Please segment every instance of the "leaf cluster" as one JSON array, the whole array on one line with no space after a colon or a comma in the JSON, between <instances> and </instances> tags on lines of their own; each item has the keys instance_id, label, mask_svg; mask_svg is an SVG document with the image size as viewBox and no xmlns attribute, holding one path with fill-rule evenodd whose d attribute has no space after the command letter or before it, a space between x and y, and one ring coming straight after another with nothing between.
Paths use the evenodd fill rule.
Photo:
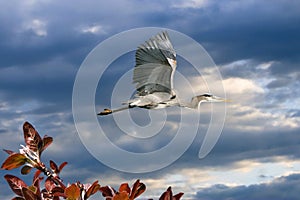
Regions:
<instances>
[{"instance_id":1,"label":"leaf cluster","mask_svg":"<svg viewBox=\"0 0 300 200\"><path fill-rule=\"evenodd\" d=\"M60 173L67 164L67 162L58 165L50 159L48 168L41 160L42 152L53 142L53 138L48 136L41 137L35 129L28 121L23 124L23 130L25 146L21 145L22 148L17 152L9 150L3 150L9 155L2 164L1 169L6 170L10 170L21 167L21 174L26 175L30 173L34 169L36 170L33 177L32 184L28 185L18 177L10 174L5 175L4 177L11 189L17 196L11 200L58 200L62 199L73 200L87 200L91 196L101 191L103 197L107 200L133 200L140 196L146 189L146 185L138 180L137 179L131 188L128 183L121 183L118 190L117 190L110 186L101 186L97 180L90 184L83 184L78 182L65 185L59 175ZM171 187L169 187L161 196L158 200L178 200L182 197L183 193L173 194ZM43 188L41 186L41 182L45 179Z\"/></svg>"}]
</instances>

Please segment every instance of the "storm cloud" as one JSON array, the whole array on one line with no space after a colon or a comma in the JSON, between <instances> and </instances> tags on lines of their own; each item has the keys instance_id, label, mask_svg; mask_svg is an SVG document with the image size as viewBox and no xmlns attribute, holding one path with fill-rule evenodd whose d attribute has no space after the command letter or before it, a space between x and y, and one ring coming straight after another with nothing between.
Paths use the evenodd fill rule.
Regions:
<instances>
[{"instance_id":1,"label":"storm cloud","mask_svg":"<svg viewBox=\"0 0 300 200\"><path fill-rule=\"evenodd\" d=\"M238 1L157 1L119 1L115 0L107 2L97 1L32 1L1 1L0 6L0 135L0 148L17 150L23 139L21 126L25 120L31 122L42 135L50 135L54 137L54 142L44 154L44 159L52 159L58 162L68 161L70 163L62 174L66 182L73 182L79 180L92 182L95 177L105 184L114 184L139 178L149 186L146 196L155 197L171 184L176 192L185 192L185 198L206 199L297 199L300 163L299 151L300 143L299 133L300 115L299 68L300 2L292 0L286 1L279 0L262 2L254 0ZM154 172L142 174L133 174L119 172L106 166L93 157L86 149L79 138L72 116L72 91L77 72L87 55L101 42L113 35L133 28L154 26L172 29L188 35L204 47L216 64L223 78L222 83L229 99L234 100L227 107L227 115L222 135L211 153L201 161L197 156L210 120L210 105L201 105L201 117L198 134L186 152L172 165ZM100 122L110 134L109 138L113 141L118 141L121 147L133 152L145 152L159 148L166 144L173 138L172 131L177 130L179 121L177 110L170 108L169 111L168 126L158 137L151 138L151 142L144 141L140 143L128 136L122 137L122 132L109 117ZM100 81L101 90L97 90L95 110L110 105L113 87L122 75L134 66L134 52L130 52L111 64ZM202 87L203 80L187 70L186 61L182 61L183 65L178 67L178 71L187 73L187 78L195 87L198 92L207 92ZM135 109L131 114L137 123L142 126L149 124L149 112ZM12 193L2 178L0 182L0 199L9 199ZM228 178L226 172L235 177L241 177L237 181ZM185 92L185 88L177 83L176 90ZM204 74L202 78L214 78L210 73ZM7 155L3 152L0 159L4 160ZM1 170L1 177L8 172ZM30 178L22 177L29 183ZM135 88L130 82L128 87ZM208 68L203 72L208 72L212 69Z\"/></svg>"}]
</instances>

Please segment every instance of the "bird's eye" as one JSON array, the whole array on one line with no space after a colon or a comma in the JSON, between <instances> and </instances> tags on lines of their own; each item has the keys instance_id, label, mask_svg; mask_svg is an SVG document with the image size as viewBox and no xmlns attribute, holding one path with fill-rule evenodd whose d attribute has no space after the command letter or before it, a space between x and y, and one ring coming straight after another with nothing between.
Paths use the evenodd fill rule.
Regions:
<instances>
[{"instance_id":1,"label":"bird's eye","mask_svg":"<svg viewBox=\"0 0 300 200\"><path fill-rule=\"evenodd\" d=\"M211 97L213 95L207 94L202 95L206 97Z\"/></svg>"}]
</instances>

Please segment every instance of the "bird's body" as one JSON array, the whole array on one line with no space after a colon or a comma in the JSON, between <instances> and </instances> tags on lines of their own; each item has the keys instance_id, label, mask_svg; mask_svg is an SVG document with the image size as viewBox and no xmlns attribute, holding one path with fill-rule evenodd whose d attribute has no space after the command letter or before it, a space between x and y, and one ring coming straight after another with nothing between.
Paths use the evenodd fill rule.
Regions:
<instances>
[{"instance_id":1,"label":"bird's body","mask_svg":"<svg viewBox=\"0 0 300 200\"><path fill-rule=\"evenodd\" d=\"M127 102L125 103L130 107L139 107L149 109L156 109L163 108L164 102L167 102L171 100L172 97L173 96L165 92L155 92L157 93L147 94L144 96L138 96Z\"/></svg>"},{"instance_id":2,"label":"bird's body","mask_svg":"<svg viewBox=\"0 0 300 200\"><path fill-rule=\"evenodd\" d=\"M124 103L127 106L115 110L105 109L97 115L105 115L124 110L129 108L138 107L148 109L159 109L174 106L178 106L196 109L200 103L205 101L212 102L218 102L226 100L209 94L200 95L192 98L191 102L180 102L173 88L173 78L177 66L176 59L176 53L172 45L167 32L162 32L151 38L143 44L138 47L136 53L136 63L133 75L133 83L136 84L136 93L134 98Z\"/></svg>"}]
</instances>

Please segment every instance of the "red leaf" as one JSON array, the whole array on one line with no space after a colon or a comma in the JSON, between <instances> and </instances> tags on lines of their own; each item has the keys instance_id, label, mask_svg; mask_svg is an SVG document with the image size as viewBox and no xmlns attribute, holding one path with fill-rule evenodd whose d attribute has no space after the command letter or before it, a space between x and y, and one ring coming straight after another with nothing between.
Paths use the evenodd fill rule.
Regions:
<instances>
[{"instance_id":1,"label":"red leaf","mask_svg":"<svg viewBox=\"0 0 300 200\"><path fill-rule=\"evenodd\" d=\"M128 193L126 191L122 191L124 192L118 193L111 199L114 200L129 200Z\"/></svg>"},{"instance_id":2,"label":"red leaf","mask_svg":"<svg viewBox=\"0 0 300 200\"><path fill-rule=\"evenodd\" d=\"M167 190L167 191L164 192L159 199L160 200L172 200L173 196L172 194L172 190L170 186Z\"/></svg>"},{"instance_id":3,"label":"red leaf","mask_svg":"<svg viewBox=\"0 0 300 200\"><path fill-rule=\"evenodd\" d=\"M40 170L37 170L35 174L34 173L33 181L33 185L36 189L36 192L35 193L40 196L41 196L40 187L40 183L43 179L43 177L39 177L39 176L41 172Z\"/></svg>"},{"instance_id":4,"label":"red leaf","mask_svg":"<svg viewBox=\"0 0 300 200\"><path fill-rule=\"evenodd\" d=\"M160 200L180 200L180 199L183 195L185 193L179 193L173 196L173 193L171 188L170 186L167 190L167 191L164 192L159 199Z\"/></svg>"},{"instance_id":5,"label":"red leaf","mask_svg":"<svg viewBox=\"0 0 300 200\"><path fill-rule=\"evenodd\" d=\"M55 187L51 188L51 191L49 191L45 189L42 190L43 196L46 200L48 198L54 200L59 200L59 197L63 197L66 198L66 195L64 193L64 189L62 189L62 188L58 186L53 186Z\"/></svg>"},{"instance_id":6,"label":"red leaf","mask_svg":"<svg viewBox=\"0 0 300 200\"><path fill-rule=\"evenodd\" d=\"M65 194L68 200L77 200L80 196L80 189L76 184L72 184L72 185L66 188L65 190Z\"/></svg>"},{"instance_id":7,"label":"red leaf","mask_svg":"<svg viewBox=\"0 0 300 200\"><path fill-rule=\"evenodd\" d=\"M27 166L22 167L21 172L22 175L26 175L26 174L30 173L30 172L32 168L32 167L25 165Z\"/></svg>"},{"instance_id":8,"label":"red leaf","mask_svg":"<svg viewBox=\"0 0 300 200\"><path fill-rule=\"evenodd\" d=\"M56 186L55 183L50 179L52 178L47 178L45 182L45 188L48 192L52 192L53 188L57 187Z\"/></svg>"},{"instance_id":9,"label":"red leaf","mask_svg":"<svg viewBox=\"0 0 300 200\"><path fill-rule=\"evenodd\" d=\"M122 184L121 184L119 188L119 192L121 192L126 191L129 195L131 191L131 190L128 184L129 183L124 183Z\"/></svg>"},{"instance_id":10,"label":"red leaf","mask_svg":"<svg viewBox=\"0 0 300 200\"><path fill-rule=\"evenodd\" d=\"M100 184L99 186L98 181L95 181L88 189L85 195L85 199L87 199L92 195L99 191L100 187Z\"/></svg>"},{"instance_id":11,"label":"red leaf","mask_svg":"<svg viewBox=\"0 0 300 200\"><path fill-rule=\"evenodd\" d=\"M140 180L137 180L134 184L132 188L132 189L129 199L132 200L136 198L143 193L146 189L146 188L145 184L141 183L140 184Z\"/></svg>"},{"instance_id":12,"label":"red leaf","mask_svg":"<svg viewBox=\"0 0 300 200\"><path fill-rule=\"evenodd\" d=\"M34 175L33 179L33 183L38 177L39 179L39 175L41 174L41 171L39 170L37 170Z\"/></svg>"},{"instance_id":13,"label":"red leaf","mask_svg":"<svg viewBox=\"0 0 300 200\"><path fill-rule=\"evenodd\" d=\"M26 200L40 200L41 198L41 197L37 195L31 190L25 187L23 187L22 190L23 195Z\"/></svg>"},{"instance_id":14,"label":"red leaf","mask_svg":"<svg viewBox=\"0 0 300 200\"><path fill-rule=\"evenodd\" d=\"M67 196L63 193L65 192L64 189L63 189L60 187L57 186L52 189L53 196L55 196L59 197L60 196L65 197Z\"/></svg>"},{"instance_id":15,"label":"red leaf","mask_svg":"<svg viewBox=\"0 0 300 200\"><path fill-rule=\"evenodd\" d=\"M170 194L168 192L164 192L160 197L159 200L171 200Z\"/></svg>"},{"instance_id":16,"label":"red leaf","mask_svg":"<svg viewBox=\"0 0 300 200\"><path fill-rule=\"evenodd\" d=\"M22 197L15 197L11 200L27 200Z\"/></svg>"},{"instance_id":17,"label":"red leaf","mask_svg":"<svg viewBox=\"0 0 300 200\"><path fill-rule=\"evenodd\" d=\"M3 149L3 151L10 155L11 154L13 154L16 153L10 150Z\"/></svg>"},{"instance_id":18,"label":"red leaf","mask_svg":"<svg viewBox=\"0 0 300 200\"><path fill-rule=\"evenodd\" d=\"M180 200L180 198L185 194L181 192L182 193L179 193L173 196L173 200Z\"/></svg>"},{"instance_id":19,"label":"red leaf","mask_svg":"<svg viewBox=\"0 0 300 200\"><path fill-rule=\"evenodd\" d=\"M42 141L43 144L40 150L40 154L53 142L53 138L49 136L44 136L43 140Z\"/></svg>"},{"instance_id":20,"label":"red leaf","mask_svg":"<svg viewBox=\"0 0 300 200\"><path fill-rule=\"evenodd\" d=\"M28 122L25 122L23 126L24 138L26 145L28 148L35 152L37 152L42 149L43 143L43 142L40 136L33 126Z\"/></svg>"},{"instance_id":21,"label":"red leaf","mask_svg":"<svg viewBox=\"0 0 300 200\"><path fill-rule=\"evenodd\" d=\"M1 167L3 169L9 170L20 167L21 166L25 164L27 160L26 156L22 154L18 153L13 154L9 155L9 156L4 162Z\"/></svg>"},{"instance_id":22,"label":"red leaf","mask_svg":"<svg viewBox=\"0 0 300 200\"><path fill-rule=\"evenodd\" d=\"M59 193L61 194L56 193L52 195L54 195L54 197L50 200L60 200L59 196L60 197L66 198L64 194L65 193Z\"/></svg>"},{"instance_id":23,"label":"red leaf","mask_svg":"<svg viewBox=\"0 0 300 200\"><path fill-rule=\"evenodd\" d=\"M53 173L57 173L55 174L59 173L59 170L55 162L51 160L50 161L50 168L55 172Z\"/></svg>"},{"instance_id":24,"label":"red leaf","mask_svg":"<svg viewBox=\"0 0 300 200\"><path fill-rule=\"evenodd\" d=\"M28 185L27 189L31 190L35 195L38 189L33 185L29 186Z\"/></svg>"},{"instance_id":25,"label":"red leaf","mask_svg":"<svg viewBox=\"0 0 300 200\"><path fill-rule=\"evenodd\" d=\"M22 197L23 196L22 192L22 188L27 187L26 183L19 178L13 175L5 175L4 177L15 194L16 194Z\"/></svg>"},{"instance_id":26,"label":"red leaf","mask_svg":"<svg viewBox=\"0 0 300 200\"><path fill-rule=\"evenodd\" d=\"M59 167L59 172L61 172L61 171L68 163L67 162L63 162Z\"/></svg>"},{"instance_id":27,"label":"red leaf","mask_svg":"<svg viewBox=\"0 0 300 200\"><path fill-rule=\"evenodd\" d=\"M99 190L100 191L102 192L102 196L105 197L113 197L116 192L117 191L113 190L115 189L109 186L103 186L105 187L100 187Z\"/></svg>"}]
</instances>

